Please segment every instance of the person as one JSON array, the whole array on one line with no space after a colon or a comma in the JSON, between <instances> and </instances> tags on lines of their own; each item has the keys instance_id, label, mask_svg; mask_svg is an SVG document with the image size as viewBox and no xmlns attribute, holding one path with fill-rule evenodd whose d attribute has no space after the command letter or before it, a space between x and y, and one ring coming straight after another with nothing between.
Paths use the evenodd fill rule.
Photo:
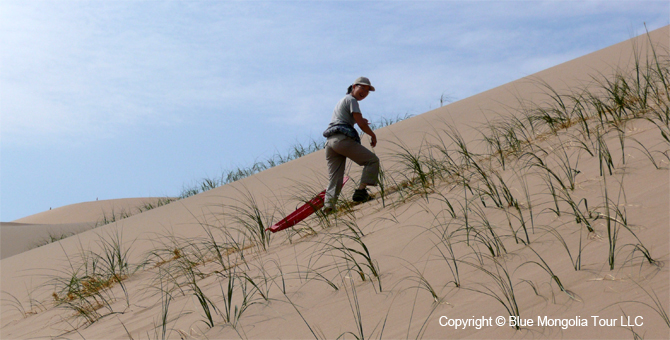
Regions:
<instances>
[{"instance_id":1,"label":"person","mask_svg":"<svg viewBox=\"0 0 670 340\"><path fill-rule=\"evenodd\" d=\"M331 121L323 134L327 139L325 149L329 178L329 182L324 201L324 213L330 213L334 209L339 195L342 188L346 162L347 158L364 167L358 188L354 193L352 198L353 202L364 202L372 200L367 190L367 186L376 186L379 172L379 158L372 152L362 145L358 132L353 128L356 123L363 132L369 135L371 139L370 145L373 149L378 142L375 134L370 127L367 119L363 118L358 102L366 98L370 92L376 91L367 77L358 77L347 91L347 95L338 102L334 110Z\"/></svg>"}]
</instances>

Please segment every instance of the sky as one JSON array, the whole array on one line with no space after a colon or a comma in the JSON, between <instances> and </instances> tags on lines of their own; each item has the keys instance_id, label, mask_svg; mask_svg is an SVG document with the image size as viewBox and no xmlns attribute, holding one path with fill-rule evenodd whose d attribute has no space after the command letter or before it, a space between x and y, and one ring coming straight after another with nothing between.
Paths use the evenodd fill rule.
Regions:
<instances>
[{"instance_id":1,"label":"sky","mask_svg":"<svg viewBox=\"0 0 670 340\"><path fill-rule=\"evenodd\" d=\"M670 24L670 1L130 1L29 1L2 0L0 6L0 221L7 222L57 207L88 201L132 197L173 196L202 179L220 176L224 171L247 166L287 151L293 145L318 139L330 120L334 106L357 76L368 76L377 90L360 103L363 115L371 121L420 114L440 106L440 98L460 100L644 33Z\"/></svg>"}]
</instances>

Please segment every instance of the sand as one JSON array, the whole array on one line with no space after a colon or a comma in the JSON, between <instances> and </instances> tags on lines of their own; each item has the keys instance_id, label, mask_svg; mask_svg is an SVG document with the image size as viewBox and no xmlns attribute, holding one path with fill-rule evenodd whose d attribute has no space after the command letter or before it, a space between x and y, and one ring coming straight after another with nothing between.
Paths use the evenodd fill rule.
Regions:
<instances>
[{"instance_id":1,"label":"sand","mask_svg":"<svg viewBox=\"0 0 670 340\"><path fill-rule=\"evenodd\" d=\"M452 128L459 132L471 153L484 154L489 151L483 138L495 135L484 126L504 117L523 117L535 107L552 105L551 89L583 100L578 94L603 92L598 83L635 69L634 50L646 61L649 39L663 60L668 61L669 26L618 44L376 131L378 138L377 152L385 172L385 196L375 188L376 200L324 218L314 217L284 232L274 234L268 243L240 229L257 215L248 207L257 205L260 219L269 226L326 186L324 152L317 152L239 181L2 259L2 315L0 335L3 339L36 338L134 339L155 338L413 338L556 338L603 339L622 338L669 339L670 281L667 263L669 259L670 189L668 146L654 120L638 119L601 124L589 119L588 137L580 121L565 121L555 133L543 129L516 153L508 147L502 154L474 157L496 189L487 186L473 164L457 175L434 146L443 142L456 163L465 166L447 133ZM13 222L45 225L86 222L72 218L78 214L55 209L35 219ZM126 264L103 284L105 264L111 263L117 243ZM420 173L406 161L415 157L422 161L422 172L442 166L440 176L427 176L421 186ZM34 242L30 227L7 225L16 229L13 238ZM658 105L653 104L638 114L650 118ZM353 165L348 174L357 180L361 168ZM353 182L343 189L345 199L353 193ZM544 163L555 172L540 172ZM429 163L431 156L443 162ZM627 104L640 103L626 97Z\"/></svg>"}]
</instances>

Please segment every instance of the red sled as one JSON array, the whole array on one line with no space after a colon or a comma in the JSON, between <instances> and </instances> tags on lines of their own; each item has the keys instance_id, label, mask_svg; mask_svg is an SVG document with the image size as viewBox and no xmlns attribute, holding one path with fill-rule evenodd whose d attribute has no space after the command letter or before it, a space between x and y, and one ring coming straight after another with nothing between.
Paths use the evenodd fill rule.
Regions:
<instances>
[{"instance_id":1,"label":"red sled","mask_svg":"<svg viewBox=\"0 0 670 340\"><path fill-rule=\"evenodd\" d=\"M266 229L274 233L285 229L293 226L297 224L324 206L324 201L326 190L324 190L315 197L308 202L301 206L295 211L283 219ZM343 182L343 186L347 181L349 177L345 176Z\"/></svg>"}]
</instances>

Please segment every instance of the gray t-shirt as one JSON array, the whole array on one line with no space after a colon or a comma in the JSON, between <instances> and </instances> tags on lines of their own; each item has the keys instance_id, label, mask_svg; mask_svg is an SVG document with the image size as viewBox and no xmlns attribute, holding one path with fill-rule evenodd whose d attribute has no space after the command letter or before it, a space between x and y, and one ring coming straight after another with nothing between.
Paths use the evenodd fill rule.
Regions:
<instances>
[{"instance_id":1,"label":"gray t-shirt","mask_svg":"<svg viewBox=\"0 0 670 340\"><path fill-rule=\"evenodd\" d=\"M352 113L357 112L361 112L359 107L358 100L354 98L351 94L349 94L339 101L334 110L332 118L329 127L339 124L347 124L353 127L356 123Z\"/></svg>"}]
</instances>

